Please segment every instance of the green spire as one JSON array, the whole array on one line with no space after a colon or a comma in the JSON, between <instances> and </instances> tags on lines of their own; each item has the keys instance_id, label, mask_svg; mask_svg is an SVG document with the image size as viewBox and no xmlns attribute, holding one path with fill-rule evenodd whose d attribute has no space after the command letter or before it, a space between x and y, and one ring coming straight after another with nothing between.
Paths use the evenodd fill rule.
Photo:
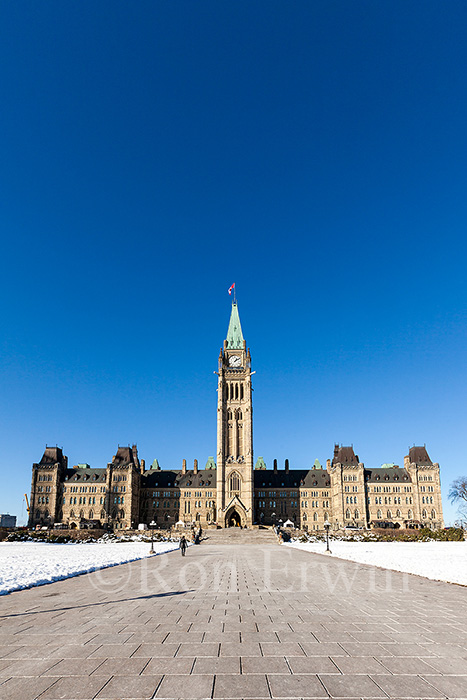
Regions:
<instances>
[{"instance_id":1,"label":"green spire","mask_svg":"<svg viewBox=\"0 0 467 700\"><path fill-rule=\"evenodd\" d=\"M228 330L226 341L227 341L227 348L242 349L244 341L238 311L237 303L233 301L230 320Z\"/></svg>"}]
</instances>

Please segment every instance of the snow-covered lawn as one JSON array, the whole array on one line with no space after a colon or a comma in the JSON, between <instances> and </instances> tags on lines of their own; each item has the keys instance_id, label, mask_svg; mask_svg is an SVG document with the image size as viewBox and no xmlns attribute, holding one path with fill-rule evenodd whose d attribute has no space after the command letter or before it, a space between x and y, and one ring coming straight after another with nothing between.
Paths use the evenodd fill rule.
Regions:
<instances>
[{"instance_id":1,"label":"snow-covered lawn","mask_svg":"<svg viewBox=\"0 0 467 700\"><path fill-rule=\"evenodd\" d=\"M431 579L467 585L467 542L372 542L368 543L336 541L331 540L330 545L332 556L352 561L389 569L418 575ZM324 554L326 547L324 542L312 543L291 542L283 545L317 553Z\"/></svg>"},{"instance_id":2,"label":"snow-covered lawn","mask_svg":"<svg viewBox=\"0 0 467 700\"><path fill-rule=\"evenodd\" d=\"M144 558L149 556L150 544L139 542L115 543L84 543L52 544L32 542L15 542L9 543L1 542L0 547L0 595L18 590L48 583L104 568ZM153 544L156 555L179 548L177 542L165 542Z\"/></svg>"}]
</instances>

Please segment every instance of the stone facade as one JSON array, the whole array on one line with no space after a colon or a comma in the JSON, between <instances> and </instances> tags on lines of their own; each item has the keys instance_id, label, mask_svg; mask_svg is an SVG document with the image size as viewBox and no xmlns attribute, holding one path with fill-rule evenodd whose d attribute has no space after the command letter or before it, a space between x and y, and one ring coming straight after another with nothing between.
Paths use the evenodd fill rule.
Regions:
<instances>
[{"instance_id":1,"label":"stone facade","mask_svg":"<svg viewBox=\"0 0 467 700\"><path fill-rule=\"evenodd\" d=\"M347 527L443 527L439 464L432 462L425 447L412 447L401 468L393 464L377 468L366 468L350 446L335 445L333 456L323 469L316 461L311 469L290 469L287 459L283 469L278 469L276 459L272 469L267 469L262 457L253 463L252 383L251 356L243 338L237 305L234 301L227 336L218 359L217 444L217 462L210 456L204 469L199 469L197 459L189 470L184 459L181 469L162 470L156 459L148 470L139 458L136 446L120 447L105 468L94 468L81 464L69 469L67 458L59 447L47 447L39 463L33 464L29 527L59 524L69 527L103 526L113 529L130 529L155 522L160 527L197 524L206 527L215 524L220 527L283 524L289 521L302 530L322 531L326 520L337 530Z\"/></svg>"}]
</instances>

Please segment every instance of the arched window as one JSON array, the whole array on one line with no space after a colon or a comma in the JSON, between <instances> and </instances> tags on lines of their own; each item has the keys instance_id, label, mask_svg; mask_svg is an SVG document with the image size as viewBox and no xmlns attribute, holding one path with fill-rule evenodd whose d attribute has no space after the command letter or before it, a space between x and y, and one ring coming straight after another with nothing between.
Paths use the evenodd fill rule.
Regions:
<instances>
[{"instance_id":1,"label":"arched window","mask_svg":"<svg viewBox=\"0 0 467 700\"><path fill-rule=\"evenodd\" d=\"M379 519L379 521L382 517L382 512L383 511L379 510L377 512L377 519Z\"/></svg>"},{"instance_id":2,"label":"arched window","mask_svg":"<svg viewBox=\"0 0 467 700\"><path fill-rule=\"evenodd\" d=\"M195 520L199 522L201 520L201 516L199 512L197 514L196 512Z\"/></svg>"},{"instance_id":3,"label":"arched window","mask_svg":"<svg viewBox=\"0 0 467 700\"><path fill-rule=\"evenodd\" d=\"M240 385L240 399L243 400L244 396L244 387L242 382Z\"/></svg>"},{"instance_id":4,"label":"arched window","mask_svg":"<svg viewBox=\"0 0 467 700\"><path fill-rule=\"evenodd\" d=\"M80 518L84 519L84 512L85 511L81 510L79 516Z\"/></svg>"},{"instance_id":5,"label":"arched window","mask_svg":"<svg viewBox=\"0 0 467 700\"><path fill-rule=\"evenodd\" d=\"M413 513L411 509L409 509L408 512L408 519L411 520L413 519Z\"/></svg>"},{"instance_id":6,"label":"arched window","mask_svg":"<svg viewBox=\"0 0 467 700\"><path fill-rule=\"evenodd\" d=\"M354 519L357 520L360 518L359 512L358 509L355 509L354 514Z\"/></svg>"},{"instance_id":7,"label":"arched window","mask_svg":"<svg viewBox=\"0 0 467 700\"><path fill-rule=\"evenodd\" d=\"M123 519L125 518L125 511L122 509L120 512L120 518Z\"/></svg>"},{"instance_id":8,"label":"arched window","mask_svg":"<svg viewBox=\"0 0 467 700\"><path fill-rule=\"evenodd\" d=\"M240 478L239 474L237 472L233 472L230 477L229 482L229 488L230 492L240 492L241 481Z\"/></svg>"},{"instance_id":9,"label":"arched window","mask_svg":"<svg viewBox=\"0 0 467 700\"><path fill-rule=\"evenodd\" d=\"M350 520L351 516L350 510L348 509L347 509L345 514L345 518L348 520Z\"/></svg>"},{"instance_id":10,"label":"arched window","mask_svg":"<svg viewBox=\"0 0 467 700\"><path fill-rule=\"evenodd\" d=\"M392 518L392 515L391 510L387 510L387 518L390 519Z\"/></svg>"},{"instance_id":11,"label":"arched window","mask_svg":"<svg viewBox=\"0 0 467 700\"><path fill-rule=\"evenodd\" d=\"M70 514L70 518L75 518L75 514L73 509L71 509Z\"/></svg>"},{"instance_id":12,"label":"arched window","mask_svg":"<svg viewBox=\"0 0 467 700\"><path fill-rule=\"evenodd\" d=\"M401 518L401 511L398 509L396 512L396 516L397 518Z\"/></svg>"},{"instance_id":13,"label":"arched window","mask_svg":"<svg viewBox=\"0 0 467 700\"><path fill-rule=\"evenodd\" d=\"M303 515L303 520L306 521L307 521L307 515L305 512Z\"/></svg>"},{"instance_id":14,"label":"arched window","mask_svg":"<svg viewBox=\"0 0 467 700\"><path fill-rule=\"evenodd\" d=\"M89 512L89 518L90 520L94 519L94 514L92 508Z\"/></svg>"},{"instance_id":15,"label":"arched window","mask_svg":"<svg viewBox=\"0 0 467 700\"><path fill-rule=\"evenodd\" d=\"M242 420L242 412L243 411L239 410L237 412L237 418L238 420Z\"/></svg>"},{"instance_id":16,"label":"arched window","mask_svg":"<svg viewBox=\"0 0 467 700\"><path fill-rule=\"evenodd\" d=\"M101 520L105 520L106 516L105 512L103 509L100 514L100 518Z\"/></svg>"},{"instance_id":17,"label":"arched window","mask_svg":"<svg viewBox=\"0 0 467 700\"><path fill-rule=\"evenodd\" d=\"M315 522L318 521L318 514L315 512L313 515L313 519Z\"/></svg>"},{"instance_id":18,"label":"arched window","mask_svg":"<svg viewBox=\"0 0 467 700\"><path fill-rule=\"evenodd\" d=\"M432 509L431 514L431 519L434 520L436 519L436 513L434 509Z\"/></svg>"},{"instance_id":19,"label":"arched window","mask_svg":"<svg viewBox=\"0 0 467 700\"><path fill-rule=\"evenodd\" d=\"M328 519L328 513L325 512L324 515L324 520L327 521Z\"/></svg>"},{"instance_id":20,"label":"arched window","mask_svg":"<svg viewBox=\"0 0 467 700\"><path fill-rule=\"evenodd\" d=\"M423 509L422 513L422 517L425 521L427 518L427 511L424 509Z\"/></svg>"}]
</instances>

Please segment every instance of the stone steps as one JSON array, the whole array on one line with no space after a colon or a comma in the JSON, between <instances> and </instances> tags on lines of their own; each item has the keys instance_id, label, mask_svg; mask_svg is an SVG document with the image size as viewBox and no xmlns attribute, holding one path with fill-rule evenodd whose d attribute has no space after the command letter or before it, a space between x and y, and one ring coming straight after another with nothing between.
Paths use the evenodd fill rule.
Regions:
<instances>
[{"instance_id":1,"label":"stone steps","mask_svg":"<svg viewBox=\"0 0 467 700\"><path fill-rule=\"evenodd\" d=\"M211 544L239 544L243 543L256 544L277 544L278 540L273 530L242 529L233 527L235 528L230 528L215 530L208 529L203 531L202 540Z\"/></svg>"}]
</instances>

